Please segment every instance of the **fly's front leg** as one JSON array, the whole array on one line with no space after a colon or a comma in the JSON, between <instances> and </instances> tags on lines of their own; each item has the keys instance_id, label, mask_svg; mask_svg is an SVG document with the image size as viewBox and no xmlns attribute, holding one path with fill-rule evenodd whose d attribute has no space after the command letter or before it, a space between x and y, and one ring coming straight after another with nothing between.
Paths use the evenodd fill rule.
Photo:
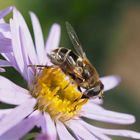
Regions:
<instances>
[{"instance_id":1,"label":"fly's front leg","mask_svg":"<svg viewBox=\"0 0 140 140\"><path fill-rule=\"evenodd\" d=\"M34 65L30 64L32 65L28 65L28 67L41 68L56 68L58 66L54 65L50 66L44 65Z\"/></svg>"},{"instance_id":2,"label":"fly's front leg","mask_svg":"<svg viewBox=\"0 0 140 140\"><path fill-rule=\"evenodd\" d=\"M28 68L32 68L33 72L34 72L34 76L37 76L38 73L45 68L46 68L50 67L46 65L39 65L32 64L28 65Z\"/></svg>"},{"instance_id":3,"label":"fly's front leg","mask_svg":"<svg viewBox=\"0 0 140 140\"><path fill-rule=\"evenodd\" d=\"M28 65L28 67L32 67L41 68L48 67L46 68L50 67L46 65L37 65L32 64Z\"/></svg>"},{"instance_id":4,"label":"fly's front leg","mask_svg":"<svg viewBox=\"0 0 140 140\"><path fill-rule=\"evenodd\" d=\"M54 65L50 66L44 65L35 65L31 64L27 66L30 67L34 68L36 74L37 70L41 70L40 71L44 69L45 68L58 68L58 66Z\"/></svg>"}]
</instances>

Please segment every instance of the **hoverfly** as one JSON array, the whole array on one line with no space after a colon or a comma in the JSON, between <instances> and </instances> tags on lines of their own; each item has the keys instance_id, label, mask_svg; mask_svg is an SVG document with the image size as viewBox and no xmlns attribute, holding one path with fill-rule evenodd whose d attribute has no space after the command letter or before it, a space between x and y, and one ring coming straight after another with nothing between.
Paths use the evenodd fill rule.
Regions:
<instances>
[{"instance_id":1,"label":"hoverfly","mask_svg":"<svg viewBox=\"0 0 140 140\"><path fill-rule=\"evenodd\" d=\"M65 48L60 47L60 48L54 50L49 54L48 55L50 59L51 62L55 65L59 66L65 74L69 75L76 83L78 86L78 88L81 92L81 88L84 88L85 90L83 93L82 98L86 98L97 97L101 98L103 93L104 86L100 80L99 81L99 77L98 73L95 68L90 62L87 58L85 53L82 48L81 44L72 26L67 22L66 23L66 28L70 39L73 45L76 52L73 52L72 50Z\"/></svg>"}]
</instances>

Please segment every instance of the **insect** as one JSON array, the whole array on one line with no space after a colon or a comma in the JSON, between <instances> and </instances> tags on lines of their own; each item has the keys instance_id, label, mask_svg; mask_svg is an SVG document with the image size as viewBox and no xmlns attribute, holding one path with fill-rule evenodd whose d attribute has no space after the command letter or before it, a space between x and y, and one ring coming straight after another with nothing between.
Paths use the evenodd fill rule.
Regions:
<instances>
[{"instance_id":1,"label":"insect","mask_svg":"<svg viewBox=\"0 0 140 140\"><path fill-rule=\"evenodd\" d=\"M71 23L66 22L66 28L70 39L73 45L76 52L73 52L72 50L65 48L60 47L60 48L54 50L49 54L48 55L50 59L53 64L59 66L65 74L67 74L75 81L78 86L78 88L81 92L81 88L84 88L85 90L83 93L82 98L92 98L97 97L101 98L103 93L104 86L100 80L99 79L99 75L95 68L90 62L86 56L85 52L83 50L80 42L73 28L70 24Z\"/></svg>"}]
</instances>

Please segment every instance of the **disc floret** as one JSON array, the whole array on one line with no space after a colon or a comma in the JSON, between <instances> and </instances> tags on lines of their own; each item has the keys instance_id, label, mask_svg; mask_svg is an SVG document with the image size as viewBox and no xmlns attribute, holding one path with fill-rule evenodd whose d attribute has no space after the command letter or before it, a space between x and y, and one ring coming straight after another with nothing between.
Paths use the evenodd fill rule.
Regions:
<instances>
[{"instance_id":1,"label":"disc floret","mask_svg":"<svg viewBox=\"0 0 140 140\"><path fill-rule=\"evenodd\" d=\"M58 119L62 121L65 121L70 119L78 115L83 104L84 105L87 101L87 99L81 99L82 95L82 93L77 90L77 85L69 81L67 76L62 72L60 68L56 67L50 67L48 68L44 68L37 77L35 81L34 87L32 92L32 96L34 96L38 101L36 107L38 109L43 112L48 112L53 119Z\"/></svg>"}]
</instances>

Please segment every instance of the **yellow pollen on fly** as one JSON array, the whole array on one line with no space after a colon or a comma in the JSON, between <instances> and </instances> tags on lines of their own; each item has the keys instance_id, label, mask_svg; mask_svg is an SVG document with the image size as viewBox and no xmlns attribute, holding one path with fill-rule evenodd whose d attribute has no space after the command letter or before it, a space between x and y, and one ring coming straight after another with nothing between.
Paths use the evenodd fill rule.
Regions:
<instances>
[{"instance_id":1,"label":"yellow pollen on fly","mask_svg":"<svg viewBox=\"0 0 140 140\"><path fill-rule=\"evenodd\" d=\"M61 69L57 67L47 67L49 68L44 67L44 69L40 71L40 73L35 80L32 92L32 96L36 98L38 101L36 107L36 109L38 109L43 112L48 112L53 119L58 119L61 121L66 121L78 115L82 106L87 102L87 99L81 99L82 93L77 90L77 85L70 82L72 80L68 80L67 76L63 73Z\"/></svg>"}]
</instances>

